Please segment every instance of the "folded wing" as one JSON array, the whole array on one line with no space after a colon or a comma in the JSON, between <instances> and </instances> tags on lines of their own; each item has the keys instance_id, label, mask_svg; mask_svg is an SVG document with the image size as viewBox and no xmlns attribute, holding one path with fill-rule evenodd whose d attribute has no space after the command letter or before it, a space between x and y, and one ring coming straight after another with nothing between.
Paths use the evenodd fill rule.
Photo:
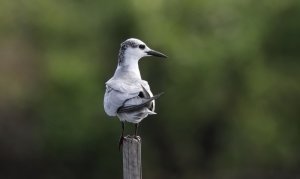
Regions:
<instances>
[{"instance_id":1,"label":"folded wing","mask_svg":"<svg viewBox=\"0 0 300 179\"><path fill-rule=\"evenodd\" d=\"M154 100L158 98L161 94L151 97L153 96L150 90L150 88L147 82L143 80L134 81L130 81L118 80L110 79L106 84L106 92L104 98L104 108L106 113L110 116L116 116L118 112L131 112L147 106L152 105L152 109L154 112Z\"/></svg>"},{"instance_id":2,"label":"folded wing","mask_svg":"<svg viewBox=\"0 0 300 179\"><path fill-rule=\"evenodd\" d=\"M154 100L161 96L164 93L160 93L156 95L151 97L150 95L142 85L143 90L144 91L139 93L139 95L126 101L125 102L117 111L118 113L125 112L131 112L138 111L145 107L154 112L154 105L153 107ZM142 92L142 95L140 95L141 94Z\"/></svg>"}]
</instances>

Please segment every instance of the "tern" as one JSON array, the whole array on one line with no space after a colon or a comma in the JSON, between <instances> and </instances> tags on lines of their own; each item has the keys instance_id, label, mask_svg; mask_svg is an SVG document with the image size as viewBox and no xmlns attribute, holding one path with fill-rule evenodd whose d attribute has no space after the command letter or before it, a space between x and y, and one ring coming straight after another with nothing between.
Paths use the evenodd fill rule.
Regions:
<instances>
[{"instance_id":1,"label":"tern","mask_svg":"<svg viewBox=\"0 0 300 179\"><path fill-rule=\"evenodd\" d=\"M142 80L139 68L138 62L142 57L153 56L167 58L167 56L160 52L150 49L145 43L138 39L130 38L122 43L119 51L118 60L118 64L113 77L109 79L106 83L106 91L104 97L104 110L108 116L117 116L121 122L122 131L121 136L119 142L119 150L121 147L123 142L124 136L124 123L127 122L135 124L135 132L134 137L137 138L137 132L139 123L145 118L149 115L155 114L155 101L162 93L155 95L152 94L150 87L147 81Z\"/></svg>"}]
</instances>

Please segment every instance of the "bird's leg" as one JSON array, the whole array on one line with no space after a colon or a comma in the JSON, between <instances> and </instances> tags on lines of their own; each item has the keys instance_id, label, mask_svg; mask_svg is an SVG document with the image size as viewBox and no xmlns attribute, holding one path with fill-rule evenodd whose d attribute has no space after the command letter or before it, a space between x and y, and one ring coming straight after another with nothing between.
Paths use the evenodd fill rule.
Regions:
<instances>
[{"instance_id":1,"label":"bird's leg","mask_svg":"<svg viewBox=\"0 0 300 179\"><path fill-rule=\"evenodd\" d=\"M139 123L136 123L135 126L135 133L134 138L138 139L137 138L137 135Z\"/></svg>"},{"instance_id":2,"label":"bird's leg","mask_svg":"<svg viewBox=\"0 0 300 179\"><path fill-rule=\"evenodd\" d=\"M123 144L124 136L124 123L125 122L121 121L122 130L121 135L119 141L119 151L121 151L121 148Z\"/></svg>"}]
</instances>

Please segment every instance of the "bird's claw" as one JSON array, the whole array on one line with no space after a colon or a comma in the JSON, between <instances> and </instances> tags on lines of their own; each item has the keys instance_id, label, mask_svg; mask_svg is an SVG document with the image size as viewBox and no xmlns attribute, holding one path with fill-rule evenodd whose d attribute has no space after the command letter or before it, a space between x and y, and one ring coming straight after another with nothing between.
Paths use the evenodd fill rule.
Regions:
<instances>
[{"instance_id":1,"label":"bird's claw","mask_svg":"<svg viewBox=\"0 0 300 179\"><path fill-rule=\"evenodd\" d=\"M134 135L133 138L139 141L141 140L141 137L136 135Z\"/></svg>"}]
</instances>

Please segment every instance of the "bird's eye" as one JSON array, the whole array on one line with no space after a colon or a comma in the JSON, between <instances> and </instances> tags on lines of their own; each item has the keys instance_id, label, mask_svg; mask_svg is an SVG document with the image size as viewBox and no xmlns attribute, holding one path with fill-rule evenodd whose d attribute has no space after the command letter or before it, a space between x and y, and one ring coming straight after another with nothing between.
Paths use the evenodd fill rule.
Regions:
<instances>
[{"instance_id":1,"label":"bird's eye","mask_svg":"<svg viewBox=\"0 0 300 179\"><path fill-rule=\"evenodd\" d=\"M145 45L139 45L140 50L141 49L145 49Z\"/></svg>"}]
</instances>

